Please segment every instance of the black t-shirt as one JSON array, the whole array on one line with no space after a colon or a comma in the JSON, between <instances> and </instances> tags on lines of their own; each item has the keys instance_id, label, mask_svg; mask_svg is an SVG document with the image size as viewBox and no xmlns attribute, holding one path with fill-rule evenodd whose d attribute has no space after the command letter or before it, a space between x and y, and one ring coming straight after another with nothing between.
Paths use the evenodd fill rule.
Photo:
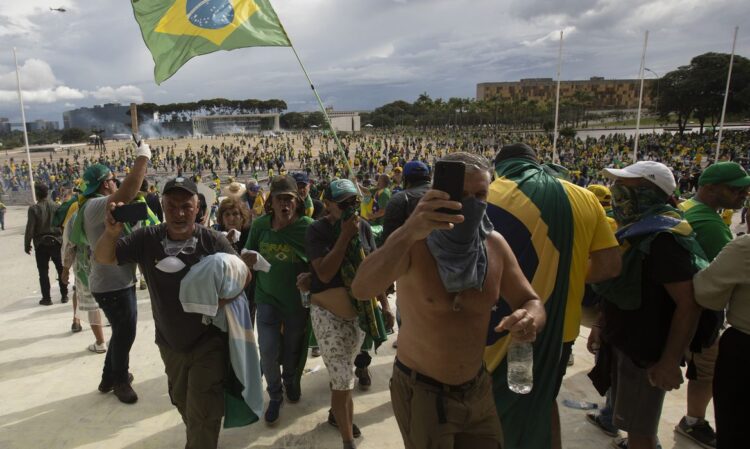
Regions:
<instances>
[{"instance_id":1,"label":"black t-shirt","mask_svg":"<svg viewBox=\"0 0 750 449\"><path fill-rule=\"evenodd\" d=\"M431 187L429 181L424 183L410 187L393 195L387 204L383 222L383 229L382 240L383 242L397 229L402 226L414 210L421 199Z\"/></svg>"},{"instance_id":2,"label":"black t-shirt","mask_svg":"<svg viewBox=\"0 0 750 449\"><path fill-rule=\"evenodd\" d=\"M676 242L675 238L670 233L662 233L653 240L649 254L644 258L642 266L642 299L640 308L636 310L621 310L608 301L604 301L604 308L606 326L604 331L606 340L628 356L639 366L648 367L659 360L665 347L675 309L675 303L665 288L664 284L691 280L697 271L693 265L690 253Z\"/></svg>"},{"instance_id":3,"label":"black t-shirt","mask_svg":"<svg viewBox=\"0 0 750 449\"><path fill-rule=\"evenodd\" d=\"M335 233L334 225L327 218L321 218L310 225L306 231L305 246L306 255L311 262L316 259L324 257L331 252L336 243L337 237ZM312 276L311 293L318 293L333 288L344 287L344 284L338 271L329 283L324 283L319 279L314 269L312 269ZM375 244L370 225L364 220L360 220L360 237L365 254L369 254L376 249Z\"/></svg>"},{"instance_id":4,"label":"black t-shirt","mask_svg":"<svg viewBox=\"0 0 750 449\"><path fill-rule=\"evenodd\" d=\"M199 262L202 257L219 252L235 254L228 240L220 233L197 224L194 234L198 240L195 252L188 255L180 253L177 257L187 265L178 273L165 273L155 268L156 264L166 256L161 242L166 235L166 224L139 229L117 241L116 252L118 264L137 263L145 277L149 290L156 333L156 343L180 352L188 352L208 333L220 332L216 327L202 324L202 314L184 312L179 298L180 282L188 272L190 267Z\"/></svg>"}]
</instances>

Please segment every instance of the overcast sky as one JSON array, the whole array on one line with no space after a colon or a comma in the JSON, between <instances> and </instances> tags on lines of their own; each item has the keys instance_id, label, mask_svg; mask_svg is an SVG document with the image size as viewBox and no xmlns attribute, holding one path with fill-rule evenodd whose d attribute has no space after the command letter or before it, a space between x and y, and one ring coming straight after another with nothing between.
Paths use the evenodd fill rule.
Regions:
<instances>
[{"instance_id":1,"label":"overcast sky","mask_svg":"<svg viewBox=\"0 0 750 449\"><path fill-rule=\"evenodd\" d=\"M532 77L555 77L559 30L565 30L562 79L637 77L645 30L650 30L646 66L661 74L688 63L691 57L709 51L729 53L734 25L741 25L736 53L750 57L750 9L746 0L276 0L272 1L325 103L341 110L367 110L397 99L412 101L423 91L434 97L474 97L478 82L509 81ZM128 0L0 0L0 117L21 121L11 47L17 48L28 121L40 118L62 121L62 111L107 102L185 102L208 98L280 98L287 102L290 110L315 110L316 103L290 48L248 48L202 56L189 61L178 73L158 87L153 80L153 61L143 42ZM67 12L50 11L48 7L65 7Z\"/></svg>"}]
</instances>

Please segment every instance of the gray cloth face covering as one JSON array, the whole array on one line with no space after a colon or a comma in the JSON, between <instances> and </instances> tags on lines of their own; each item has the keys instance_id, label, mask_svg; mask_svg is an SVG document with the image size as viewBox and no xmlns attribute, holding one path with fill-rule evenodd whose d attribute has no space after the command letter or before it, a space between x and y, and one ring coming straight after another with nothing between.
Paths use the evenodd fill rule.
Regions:
<instances>
[{"instance_id":1,"label":"gray cloth face covering","mask_svg":"<svg viewBox=\"0 0 750 449\"><path fill-rule=\"evenodd\" d=\"M493 226L486 214L487 203L479 200L474 197L469 197L462 200L462 208L461 213L465 218L464 222L456 224L452 230L435 230L427 237L426 242L428 249L436 261L440 277L447 292L452 293L457 293L473 288L481 291L486 277L487 267L486 237L493 230Z\"/></svg>"}]
</instances>

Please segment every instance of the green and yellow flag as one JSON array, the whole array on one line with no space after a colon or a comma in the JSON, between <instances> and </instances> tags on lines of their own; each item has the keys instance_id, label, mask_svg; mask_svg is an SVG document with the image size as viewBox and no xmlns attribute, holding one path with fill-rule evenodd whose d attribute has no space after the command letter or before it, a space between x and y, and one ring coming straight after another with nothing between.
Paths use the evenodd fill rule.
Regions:
<instances>
[{"instance_id":1,"label":"green and yellow flag","mask_svg":"<svg viewBox=\"0 0 750 449\"><path fill-rule=\"evenodd\" d=\"M191 58L221 50L231 50L244 47L263 46L292 46L285 31L271 5L269 0L131 0L135 17L139 25L145 42L152 54L155 64L154 74L157 85L170 77Z\"/></svg>"}]
</instances>

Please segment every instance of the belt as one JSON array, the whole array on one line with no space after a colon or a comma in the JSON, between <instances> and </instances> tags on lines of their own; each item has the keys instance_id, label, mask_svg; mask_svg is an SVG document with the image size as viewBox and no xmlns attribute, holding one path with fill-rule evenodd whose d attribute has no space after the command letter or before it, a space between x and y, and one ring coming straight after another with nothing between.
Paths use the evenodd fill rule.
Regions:
<instances>
[{"instance_id":1,"label":"belt","mask_svg":"<svg viewBox=\"0 0 750 449\"><path fill-rule=\"evenodd\" d=\"M398 368L405 374L410 377L413 375L416 380L422 383L439 388L444 391L455 392L464 392L474 387L484 370L484 366L482 366L476 376L472 379L462 384L456 385L445 384L428 376L418 373L405 365L396 358L394 364Z\"/></svg>"}]
</instances>

